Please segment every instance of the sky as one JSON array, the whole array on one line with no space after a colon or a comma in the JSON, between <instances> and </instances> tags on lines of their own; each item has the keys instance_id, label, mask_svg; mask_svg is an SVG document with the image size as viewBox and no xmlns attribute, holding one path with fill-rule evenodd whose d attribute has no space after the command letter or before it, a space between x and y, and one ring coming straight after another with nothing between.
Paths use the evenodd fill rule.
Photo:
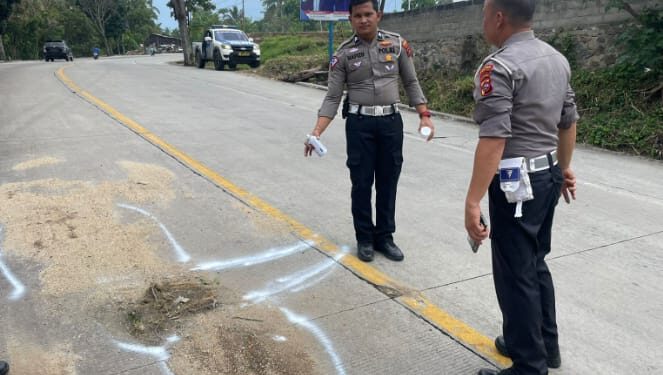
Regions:
<instances>
[{"instance_id":1,"label":"sky","mask_svg":"<svg viewBox=\"0 0 663 375\"><path fill-rule=\"evenodd\" d=\"M162 26L171 29L177 28L177 23L170 15L170 8L166 7L167 0L153 0L153 4L159 9L160 13L158 21ZM245 0L244 4L247 17L249 17L254 20L262 19L262 0ZM216 5L217 9L224 8L229 8L233 6L238 6L240 9L242 5L242 0L215 0L214 2ZM400 10L400 0L387 0L385 7L385 12L391 12Z\"/></svg>"}]
</instances>

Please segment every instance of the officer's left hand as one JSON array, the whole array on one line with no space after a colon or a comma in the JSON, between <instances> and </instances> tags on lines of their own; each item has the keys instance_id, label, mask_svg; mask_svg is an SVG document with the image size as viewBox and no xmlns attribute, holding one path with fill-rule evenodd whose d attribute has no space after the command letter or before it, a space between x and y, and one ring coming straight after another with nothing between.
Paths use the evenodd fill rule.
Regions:
<instances>
[{"instance_id":1,"label":"officer's left hand","mask_svg":"<svg viewBox=\"0 0 663 375\"><path fill-rule=\"evenodd\" d=\"M574 171L570 167L562 170L564 181L562 187L561 192L567 204L571 204L571 199L576 200L576 188L577 190L576 181L576 177Z\"/></svg>"},{"instance_id":2,"label":"officer's left hand","mask_svg":"<svg viewBox=\"0 0 663 375\"><path fill-rule=\"evenodd\" d=\"M435 134L435 128L432 121L430 117L423 116L421 119L418 131L421 132L422 127L428 127L432 130L426 141L428 142L428 141L432 140Z\"/></svg>"}]
</instances>

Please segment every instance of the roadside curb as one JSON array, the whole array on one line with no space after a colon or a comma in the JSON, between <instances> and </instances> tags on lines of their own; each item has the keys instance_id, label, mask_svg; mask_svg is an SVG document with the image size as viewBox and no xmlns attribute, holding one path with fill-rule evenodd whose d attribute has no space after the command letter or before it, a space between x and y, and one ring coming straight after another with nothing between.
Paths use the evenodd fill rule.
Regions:
<instances>
[{"instance_id":1,"label":"roadside curb","mask_svg":"<svg viewBox=\"0 0 663 375\"><path fill-rule=\"evenodd\" d=\"M474 120L470 118L462 116L450 114L442 112L436 111L429 111L437 117L458 121L467 123L476 124ZM304 82L297 82L294 84L302 86L313 88L324 91L327 91L327 87L322 85L312 83ZM399 109L404 110L411 112L417 112L414 108L404 104L399 104Z\"/></svg>"}]
</instances>

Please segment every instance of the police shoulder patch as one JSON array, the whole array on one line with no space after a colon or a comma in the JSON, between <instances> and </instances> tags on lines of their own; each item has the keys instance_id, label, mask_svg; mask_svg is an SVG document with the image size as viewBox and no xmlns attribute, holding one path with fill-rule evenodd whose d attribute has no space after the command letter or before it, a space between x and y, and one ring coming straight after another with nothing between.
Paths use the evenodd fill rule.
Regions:
<instances>
[{"instance_id":1,"label":"police shoulder patch","mask_svg":"<svg viewBox=\"0 0 663 375\"><path fill-rule=\"evenodd\" d=\"M481 94L482 96L486 96L490 94L493 90L492 81L491 75L495 65L489 63L483 66L480 71L479 75Z\"/></svg>"},{"instance_id":2,"label":"police shoulder patch","mask_svg":"<svg viewBox=\"0 0 663 375\"><path fill-rule=\"evenodd\" d=\"M402 42L402 48L405 50L408 57L413 57L413 50L411 46L407 40L403 39Z\"/></svg>"},{"instance_id":3,"label":"police shoulder patch","mask_svg":"<svg viewBox=\"0 0 663 375\"><path fill-rule=\"evenodd\" d=\"M337 56L333 56L330 61L330 71L335 69L339 61L339 60Z\"/></svg>"}]
</instances>

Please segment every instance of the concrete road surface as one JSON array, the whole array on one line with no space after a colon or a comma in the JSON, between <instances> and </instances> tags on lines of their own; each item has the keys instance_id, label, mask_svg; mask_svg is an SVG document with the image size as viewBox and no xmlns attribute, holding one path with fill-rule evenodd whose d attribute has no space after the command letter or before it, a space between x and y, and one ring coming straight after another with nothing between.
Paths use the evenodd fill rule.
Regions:
<instances>
[{"instance_id":1,"label":"concrete road surface","mask_svg":"<svg viewBox=\"0 0 663 375\"><path fill-rule=\"evenodd\" d=\"M501 331L501 317L494 294L489 247L484 245L476 255L469 250L463 225L463 205L478 129L471 123L434 118L438 138L427 144L416 136L417 116L405 111L405 160L399 186L396 241L406 253L405 261L397 264L378 255L369 265L355 259L349 199L350 183L345 161L344 125L339 116L321 139L330 150L326 157L303 158L303 140L313 126L324 91L265 79L246 72L201 70L173 64L179 55L85 60L67 64L34 62L0 64L0 358L9 359L17 374L203 374L219 372L260 373L265 369L223 367L241 357L250 362L244 343L260 341L264 356L287 358L290 362L270 362L281 373L358 374L474 374L481 367L508 367L509 360L497 354L491 342ZM552 374L659 374L663 366L663 163L579 146L573 162L579 180L578 201L558 206L549 264L555 280L563 366ZM155 335L139 336L127 328L124 306L140 298L152 281L174 276L208 278L224 293L216 315L198 315ZM250 335L212 345L205 334L241 321L255 329Z\"/></svg>"}]
</instances>

